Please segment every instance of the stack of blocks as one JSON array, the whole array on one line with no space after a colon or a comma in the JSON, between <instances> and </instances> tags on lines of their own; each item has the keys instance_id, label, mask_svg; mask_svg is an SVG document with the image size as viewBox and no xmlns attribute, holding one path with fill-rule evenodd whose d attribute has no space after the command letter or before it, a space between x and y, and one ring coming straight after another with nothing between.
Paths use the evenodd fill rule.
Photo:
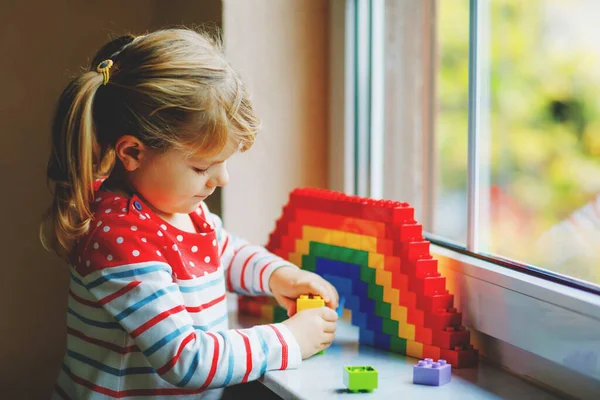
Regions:
<instances>
[{"instance_id":1,"label":"stack of blocks","mask_svg":"<svg viewBox=\"0 0 600 400\"><path fill-rule=\"evenodd\" d=\"M350 310L353 324L359 328L359 339L361 343L417 358L444 359L455 368L471 367L477 365L478 353L470 343L470 332L462 326L462 315L454 306L454 296L445 288L446 280L437 270L437 261L429 253L429 242L422 237L422 226L414 220L414 209L407 203L384 200L375 200L322 189L303 188L294 190L266 245L267 249L304 269L315 272L331 282L345 299L345 307ZM241 296L239 301L240 311L277 320L277 306L273 299Z\"/></svg>"}]
</instances>

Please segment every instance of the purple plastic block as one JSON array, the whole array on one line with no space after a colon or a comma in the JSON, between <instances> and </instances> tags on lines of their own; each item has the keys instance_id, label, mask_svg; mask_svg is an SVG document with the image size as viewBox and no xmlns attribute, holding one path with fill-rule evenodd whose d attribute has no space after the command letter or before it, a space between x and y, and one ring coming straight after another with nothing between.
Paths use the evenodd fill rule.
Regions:
<instances>
[{"instance_id":1,"label":"purple plastic block","mask_svg":"<svg viewBox=\"0 0 600 400\"><path fill-rule=\"evenodd\" d=\"M420 361L413 367L413 383L417 384L435 386L440 386L450 382L451 378L451 365L447 364L446 360L439 360L435 363L430 357Z\"/></svg>"}]
</instances>

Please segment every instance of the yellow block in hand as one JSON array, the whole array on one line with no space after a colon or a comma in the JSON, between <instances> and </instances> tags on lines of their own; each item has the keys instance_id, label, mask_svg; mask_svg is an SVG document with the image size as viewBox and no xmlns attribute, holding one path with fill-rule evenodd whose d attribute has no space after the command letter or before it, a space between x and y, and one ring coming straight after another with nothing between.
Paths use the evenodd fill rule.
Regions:
<instances>
[{"instance_id":1,"label":"yellow block in hand","mask_svg":"<svg viewBox=\"0 0 600 400\"><path fill-rule=\"evenodd\" d=\"M317 295L301 295L297 300L297 312L299 312L307 309L324 307L325 303L322 297Z\"/></svg>"}]
</instances>

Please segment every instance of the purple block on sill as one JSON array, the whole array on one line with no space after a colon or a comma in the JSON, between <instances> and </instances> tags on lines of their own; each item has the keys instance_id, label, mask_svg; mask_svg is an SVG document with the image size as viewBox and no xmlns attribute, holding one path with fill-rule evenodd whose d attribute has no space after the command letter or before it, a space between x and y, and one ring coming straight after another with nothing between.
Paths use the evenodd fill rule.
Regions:
<instances>
[{"instance_id":1,"label":"purple block on sill","mask_svg":"<svg viewBox=\"0 0 600 400\"><path fill-rule=\"evenodd\" d=\"M417 384L435 386L440 386L450 382L451 378L451 365L447 364L446 360L438 360L438 362L433 362L431 358L427 358L418 362L418 364L413 367L413 383Z\"/></svg>"}]
</instances>

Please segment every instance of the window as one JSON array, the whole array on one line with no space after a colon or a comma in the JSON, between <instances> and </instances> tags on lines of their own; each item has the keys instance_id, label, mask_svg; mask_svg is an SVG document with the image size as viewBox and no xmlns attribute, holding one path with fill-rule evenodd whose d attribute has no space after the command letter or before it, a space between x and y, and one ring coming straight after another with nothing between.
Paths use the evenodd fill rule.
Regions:
<instances>
[{"instance_id":1,"label":"window","mask_svg":"<svg viewBox=\"0 0 600 400\"><path fill-rule=\"evenodd\" d=\"M600 25L593 21L600 7L595 0L337 0L332 2L331 103L330 188L360 195L406 201L415 207L415 216L423 228L466 317L465 324L480 341L481 353L518 373L577 397L597 393L600 377L596 363L600 341L600 250L600 169L600 49L595 38L600 37Z\"/></svg>"},{"instance_id":2,"label":"window","mask_svg":"<svg viewBox=\"0 0 600 400\"><path fill-rule=\"evenodd\" d=\"M474 253L517 264L600 291L600 71L600 27L593 16L600 14L600 3L590 0L495 0L479 1L457 0L411 2L383 1L356 1L356 130L357 134L355 188L359 194L407 201L415 206L417 217L433 241L455 245Z\"/></svg>"}]
</instances>

